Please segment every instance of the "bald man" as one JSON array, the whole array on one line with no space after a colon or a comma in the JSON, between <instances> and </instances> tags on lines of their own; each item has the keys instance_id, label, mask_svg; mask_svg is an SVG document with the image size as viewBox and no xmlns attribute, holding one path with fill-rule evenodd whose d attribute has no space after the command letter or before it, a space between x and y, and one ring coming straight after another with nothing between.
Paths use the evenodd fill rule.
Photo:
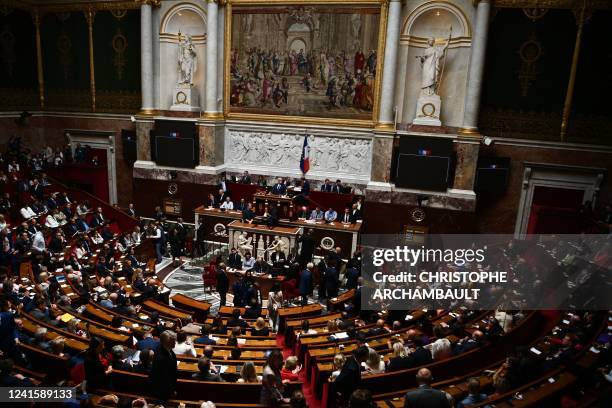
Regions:
<instances>
[{"instance_id":1,"label":"bald man","mask_svg":"<svg viewBox=\"0 0 612 408\"><path fill-rule=\"evenodd\" d=\"M426 368L421 368L416 375L416 380L419 386L416 390L408 392L405 396L404 408L452 408L452 398L446 393L432 388L431 385L433 378L431 371Z\"/></svg>"}]
</instances>

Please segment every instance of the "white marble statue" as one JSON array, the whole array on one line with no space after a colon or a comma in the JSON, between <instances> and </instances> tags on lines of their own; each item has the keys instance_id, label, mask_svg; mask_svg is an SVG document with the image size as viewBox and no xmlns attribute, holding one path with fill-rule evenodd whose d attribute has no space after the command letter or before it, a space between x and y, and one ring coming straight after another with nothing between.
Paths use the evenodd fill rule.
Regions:
<instances>
[{"instance_id":1,"label":"white marble statue","mask_svg":"<svg viewBox=\"0 0 612 408\"><path fill-rule=\"evenodd\" d=\"M432 95L437 94L439 84L441 79L443 62L445 57L446 51L450 42L452 31L444 45L435 45L435 38L429 38L427 43L428 45L422 56L417 56L416 58L420 59L422 66L422 77L421 90L424 95Z\"/></svg>"},{"instance_id":2,"label":"white marble statue","mask_svg":"<svg viewBox=\"0 0 612 408\"><path fill-rule=\"evenodd\" d=\"M247 253L252 253L253 249L252 241L252 237L248 237L246 232L243 232L238 236L237 245L238 250L243 257Z\"/></svg>"},{"instance_id":3,"label":"white marble statue","mask_svg":"<svg viewBox=\"0 0 612 408\"><path fill-rule=\"evenodd\" d=\"M192 85L193 81L193 77L197 68L197 56L194 45L192 41L192 37L189 35L183 35L179 32L179 42L178 65L178 85Z\"/></svg>"}]
</instances>

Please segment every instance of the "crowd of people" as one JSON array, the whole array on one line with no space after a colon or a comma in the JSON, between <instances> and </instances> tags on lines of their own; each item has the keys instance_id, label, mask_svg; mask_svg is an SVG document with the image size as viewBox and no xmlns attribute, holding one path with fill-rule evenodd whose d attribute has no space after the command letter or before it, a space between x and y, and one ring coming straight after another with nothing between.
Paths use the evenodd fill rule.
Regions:
<instances>
[{"instance_id":1,"label":"crowd of people","mask_svg":"<svg viewBox=\"0 0 612 408\"><path fill-rule=\"evenodd\" d=\"M261 383L260 403L270 407L285 404L300 408L308 406L303 391L288 392L290 383L304 379L300 359L292 355L286 357L277 349L269 350L261 375L257 372L255 362L245 359L238 373L228 374L219 369L215 349L219 335L228 335L226 346L231 348L228 360L242 359L241 339L248 331L251 336L270 336L277 330L278 310L285 305L282 289L276 285L267 297L268 321L262 312L264 301L261 290L250 274L264 271L284 275L285 280L295 280L303 304L313 301L324 304L346 290L355 290L355 294L346 304L339 319L331 319L322 333L344 333L358 345L353 353L338 353L333 359L334 369L330 377L340 405L357 408L373 406L372 391L360 387L365 376L405 370L443 361L494 344L527 317L519 310L497 310L474 330L471 323L478 312L454 309L452 319L445 323L430 323L449 311L429 309L417 319L407 319L409 311L379 310L361 310L361 252L355 252L350 259L343 259L341 247L325 252L319 260L314 257L316 244L309 230L300 238L301 248L299 253L282 256L275 251L270 263L232 247L227 257L219 256L212 262L221 299L232 289L234 310L230 317L214 316L212 323L194 321L191 317L182 319L175 325L155 312L145 312L141 302L150 298L168 304L168 291L136 255L136 248L147 235L155 241L156 257L162 256L168 239L173 257L181 258L188 236L181 218L170 229L162 212L158 209L153 221L136 221L133 230L123 232L102 207L73 199L70 193L44 177L31 162L10 151L3 158L3 170L11 176L3 184L0 217L2 248L0 258L0 386L32 386L36 381L24 373L33 367L35 355L27 351L26 346L70 360L70 378L62 379L72 384L84 384L84 401L91 401L89 394L99 389L114 390L113 371L124 371L145 374L150 398L130 400L131 406L146 406L151 402L159 403L175 397L178 377L177 357L198 357L193 379L210 382ZM433 387L435 369L420 368L415 376L419 387L404 396L405 407L436 407L469 406L503 394L569 361L588 345L598 325L592 312L575 312L563 327L547 338L550 348L544 362L520 345L492 373L492 389L482 390L477 378L467 378L468 395L460 401L452 401L448 394ZM113 317L109 326L132 336L129 346L109 344L93 333L81 317L88 303L109 311ZM560 248L547 248L571 272L577 252L584 250L585 245L569 244ZM88 350L80 351L70 347L65 337L49 335L55 330L61 330L88 342ZM599 267L609 267L609 252L601 253L608 243L600 243L592 258ZM388 335L387 354L368 345L370 337ZM229 288L226 267L246 270L246 274ZM306 318L297 334L304 337L322 332L311 329ZM126 319L139 320L143 330L130 330L125 325ZM120 406L123 398L105 394L104 403ZM505 255L516 260L521 255L516 247L505 248ZM63 292L67 283L74 292L74 298ZM610 378L609 369L604 368L600 379ZM136 209L131 205L125 211L135 217ZM26 322L41 322L34 331ZM24 264L31 269L31 274L22 274ZM22 192L16 188L20 183L29 187ZM195 350L200 347L204 349L201 356Z\"/></svg>"},{"instance_id":2,"label":"crowd of people","mask_svg":"<svg viewBox=\"0 0 612 408\"><path fill-rule=\"evenodd\" d=\"M231 64L232 84L230 101L233 106L260 107L273 106L277 108L287 104L291 85L288 79L292 77L300 78L299 85L301 93L310 93L314 90L321 89L327 98L327 107L353 107L367 111L372 109L373 101L374 78L376 74L377 60L376 52L372 50L367 57L360 49L352 55L344 51L333 52L329 50L312 51L296 50L281 52L274 50L263 50L259 48L249 48L242 56L238 49L233 49L231 55Z\"/></svg>"}]
</instances>

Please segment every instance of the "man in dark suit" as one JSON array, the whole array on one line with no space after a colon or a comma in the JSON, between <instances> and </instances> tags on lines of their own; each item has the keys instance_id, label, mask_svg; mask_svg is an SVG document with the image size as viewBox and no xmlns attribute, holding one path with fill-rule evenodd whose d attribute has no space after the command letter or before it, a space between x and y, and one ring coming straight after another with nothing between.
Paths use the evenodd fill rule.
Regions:
<instances>
[{"instance_id":1,"label":"man in dark suit","mask_svg":"<svg viewBox=\"0 0 612 408\"><path fill-rule=\"evenodd\" d=\"M336 298L338 295L340 283L339 282L339 274L334 261L330 261L327 269L325 273L325 282L327 295L328 299Z\"/></svg>"},{"instance_id":2,"label":"man in dark suit","mask_svg":"<svg viewBox=\"0 0 612 408\"><path fill-rule=\"evenodd\" d=\"M430 350L423 347L425 344L425 339L423 335L419 335L413 338L413 343L416 347L414 351L409 355L410 363L410 367L416 367L428 364L433 362L432 356Z\"/></svg>"},{"instance_id":3,"label":"man in dark suit","mask_svg":"<svg viewBox=\"0 0 612 408\"><path fill-rule=\"evenodd\" d=\"M340 180L339 179L335 181L337 182L331 186L331 192L341 194L339 193L343 193L344 189Z\"/></svg>"},{"instance_id":4,"label":"man in dark suit","mask_svg":"<svg viewBox=\"0 0 612 408\"><path fill-rule=\"evenodd\" d=\"M360 209L359 211L358 204L356 203L354 203L350 211L353 218L355 222L362 219L362 214Z\"/></svg>"},{"instance_id":5,"label":"man in dark suit","mask_svg":"<svg viewBox=\"0 0 612 408\"><path fill-rule=\"evenodd\" d=\"M367 346L360 346L351 357L349 357L334 382L335 390L339 395L341 402L345 404L349 399L351 395L356 389L360 388L361 382L361 363L367 361L369 352Z\"/></svg>"},{"instance_id":6,"label":"man in dark suit","mask_svg":"<svg viewBox=\"0 0 612 408\"><path fill-rule=\"evenodd\" d=\"M251 184L251 179L248 171L244 171L243 175L240 177L239 182L242 184Z\"/></svg>"},{"instance_id":7,"label":"man in dark suit","mask_svg":"<svg viewBox=\"0 0 612 408\"><path fill-rule=\"evenodd\" d=\"M236 248L232 248L230 253L228 257L228 266L231 268L240 269L242 266L242 260L240 255L237 251Z\"/></svg>"},{"instance_id":8,"label":"man in dark suit","mask_svg":"<svg viewBox=\"0 0 612 408\"><path fill-rule=\"evenodd\" d=\"M416 375L416 379L419 386L416 390L406 393L405 397L404 408L452 408L451 399L449 395L442 391L434 389L429 385L433 382L433 377L429 369L425 368L421 368Z\"/></svg>"},{"instance_id":9,"label":"man in dark suit","mask_svg":"<svg viewBox=\"0 0 612 408\"><path fill-rule=\"evenodd\" d=\"M228 196L228 195L223 189L219 189L219 190L218 194L216 198L217 206L226 201L226 199Z\"/></svg>"},{"instance_id":10,"label":"man in dark suit","mask_svg":"<svg viewBox=\"0 0 612 408\"><path fill-rule=\"evenodd\" d=\"M311 261L314 253L315 247L315 241L313 237L313 230L309 229L306 234L302 235L297 241L302 244L301 248L300 257L300 262L302 266Z\"/></svg>"},{"instance_id":11,"label":"man in dark suit","mask_svg":"<svg viewBox=\"0 0 612 408\"><path fill-rule=\"evenodd\" d=\"M321 191L324 192L332 192L332 184L330 180L329 179L325 179L324 184L321 185Z\"/></svg>"},{"instance_id":12,"label":"man in dark suit","mask_svg":"<svg viewBox=\"0 0 612 408\"><path fill-rule=\"evenodd\" d=\"M30 192L34 198L35 197L38 200L43 200L43 189L42 184L41 186L37 178L33 179L32 184L30 187Z\"/></svg>"},{"instance_id":13,"label":"man in dark suit","mask_svg":"<svg viewBox=\"0 0 612 408\"><path fill-rule=\"evenodd\" d=\"M255 214L252 209L252 205L251 203L247 203L247 207L242 213L242 221L251 223L253 220L255 216Z\"/></svg>"},{"instance_id":14,"label":"man in dark suit","mask_svg":"<svg viewBox=\"0 0 612 408\"><path fill-rule=\"evenodd\" d=\"M96 227L104 224L106 220L103 214L102 209L101 207L98 207L96 212L93 218L92 223L93 226Z\"/></svg>"},{"instance_id":15,"label":"man in dark suit","mask_svg":"<svg viewBox=\"0 0 612 408\"><path fill-rule=\"evenodd\" d=\"M67 219L72 219L70 218L74 217L74 212L70 203L68 203L61 211L65 214Z\"/></svg>"},{"instance_id":16,"label":"man in dark suit","mask_svg":"<svg viewBox=\"0 0 612 408\"><path fill-rule=\"evenodd\" d=\"M304 177L302 177L301 180L301 185L302 183L301 190L301 195L306 196L308 196L310 192L310 184L308 180Z\"/></svg>"},{"instance_id":17,"label":"man in dark suit","mask_svg":"<svg viewBox=\"0 0 612 408\"><path fill-rule=\"evenodd\" d=\"M301 272L299 284L299 289L302 300L302 305L306 305L308 301L308 295L312 293L312 272L314 265L309 262L304 270Z\"/></svg>"},{"instance_id":18,"label":"man in dark suit","mask_svg":"<svg viewBox=\"0 0 612 408\"><path fill-rule=\"evenodd\" d=\"M176 336L173 332L166 330L160 334L160 345L155 351L153 363L149 377L149 388L152 395L159 400L164 401L171 398L176 395L177 369L177 363L176 356L173 350L176 344Z\"/></svg>"},{"instance_id":19,"label":"man in dark suit","mask_svg":"<svg viewBox=\"0 0 612 408\"><path fill-rule=\"evenodd\" d=\"M127 210L126 209L127 214L133 217L137 216L136 215L135 208L133 203L129 203Z\"/></svg>"},{"instance_id":20,"label":"man in dark suit","mask_svg":"<svg viewBox=\"0 0 612 408\"><path fill-rule=\"evenodd\" d=\"M218 291L220 298L220 306L226 306L226 297L229 287L229 280L225 270L225 265L222 263L217 266L216 277L216 290Z\"/></svg>"},{"instance_id":21,"label":"man in dark suit","mask_svg":"<svg viewBox=\"0 0 612 408\"><path fill-rule=\"evenodd\" d=\"M281 178L277 178L277 182L272 188L272 194L279 195L286 195L287 190L287 186L283 183Z\"/></svg>"},{"instance_id":22,"label":"man in dark suit","mask_svg":"<svg viewBox=\"0 0 612 408\"><path fill-rule=\"evenodd\" d=\"M239 211L243 211L245 210L247 206L246 202L244 198L242 198L239 203L236 203L234 207L234 210Z\"/></svg>"}]
</instances>

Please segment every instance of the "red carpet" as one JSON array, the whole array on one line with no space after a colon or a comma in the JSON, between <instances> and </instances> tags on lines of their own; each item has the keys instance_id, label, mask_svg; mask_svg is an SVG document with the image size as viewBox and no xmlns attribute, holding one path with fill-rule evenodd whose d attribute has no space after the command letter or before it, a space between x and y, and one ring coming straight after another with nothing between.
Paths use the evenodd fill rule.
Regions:
<instances>
[{"instance_id":1,"label":"red carpet","mask_svg":"<svg viewBox=\"0 0 612 408\"><path fill-rule=\"evenodd\" d=\"M304 395L307 402L307 406L310 408L321 408L321 402L312 392L312 386L310 382L307 378L305 370L302 370L299 375L300 379L304 383L303 386L302 391ZM284 340L284 335L279 333L276 337L277 344L282 348L283 355L284 359L294 354L292 349L288 347L285 347Z\"/></svg>"}]
</instances>

